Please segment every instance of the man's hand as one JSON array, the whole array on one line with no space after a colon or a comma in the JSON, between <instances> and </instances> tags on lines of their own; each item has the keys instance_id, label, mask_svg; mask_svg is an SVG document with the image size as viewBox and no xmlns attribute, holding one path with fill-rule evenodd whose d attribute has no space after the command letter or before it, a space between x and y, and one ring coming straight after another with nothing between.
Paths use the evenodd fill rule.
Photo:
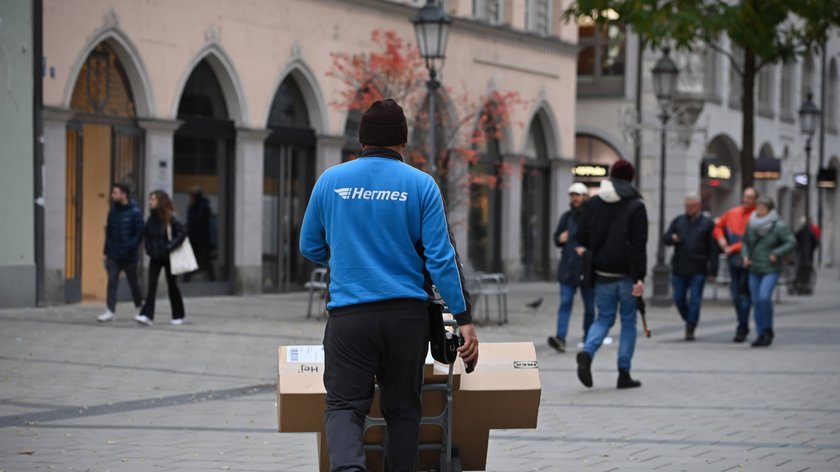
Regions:
<instances>
[{"instance_id":1,"label":"man's hand","mask_svg":"<svg viewBox=\"0 0 840 472\"><path fill-rule=\"evenodd\" d=\"M644 293L644 283L642 280L638 280L633 286L632 291L632 295L636 297L641 297Z\"/></svg>"},{"instance_id":2,"label":"man's hand","mask_svg":"<svg viewBox=\"0 0 840 472\"><path fill-rule=\"evenodd\" d=\"M731 246L728 245L723 248L725 255L729 256L730 255L735 252L735 249Z\"/></svg>"},{"instance_id":3,"label":"man's hand","mask_svg":"<svg viewBox=\"0 0 840 472\"><path fill-rule=\"evenodd\" d=\"M727 248L727 242L725 238L719 238L717 241L718 244L721 250L725 252Z\"/></svg>"},{"instance_id":4,"label":"man's hand","mask_svg":"<svg viewBox=\"0 0 840 472\"><path fill-rule=\"evenodd\" d=\"M751 264L751 261L749 257L745 256L742 259L742 261L744 268L748 268Z\"/></svg>"},{"instance_id":5,"label":"man's hand","mask_svg":"<svg viewBox=\"0 0 840 472\"><path fill-rule=\"evenodd\" d=\"M581 256L586 252L586 248L582 246L579 246L575 248L575 252L580 256Z\"/></svg>"},{"instance_id":6,"label":"man's hand","mask_svg":"<svg viewBox=\"0 0 840 472\"><path fill-rule=\"evenodd\" d=\"M561 244L565 244L568 240L568 231L564 231L560 233L559 237L559 241Z\"/></svg>"},{"instance_id":7,"label":"man's hand","mask_svg":"<svg viewBox=\"0 0 840 472\"><path fill-rule=\"evenodd\" d=\"M675 233L673 233L671 238L674 243L678 243L681 242L681 239L679 235Z\"/></svg>"},{"instance_id":8,"label":"man's hand","mask_svg":"<svg viewBox=\"0 0 840 472\"><path fill-rule=\"evenodd\" d=\"M478 345L479 343L473 324L459 325L459 331L464 340L464 344L458 348L459 354L465 363L471 363L475 367L478 361L478 352L479 354Z\"/></svg>"},{"instance_id":9,"label":"man's hand","mask_svg":"<svg viewBox=\"0 0 840 472\"><path fill-rule=\"evenodd\" d=\"M775 263L776 263L778 259L776 255L774 254L770 254L769 257L770 262Z\"/></svg>"}]
</instances>

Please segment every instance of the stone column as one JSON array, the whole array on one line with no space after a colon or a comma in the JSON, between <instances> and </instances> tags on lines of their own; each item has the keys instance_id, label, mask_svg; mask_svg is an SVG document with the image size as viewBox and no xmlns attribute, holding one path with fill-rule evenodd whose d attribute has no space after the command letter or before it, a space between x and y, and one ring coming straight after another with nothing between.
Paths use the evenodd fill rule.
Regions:
<instances>
[{"instance_id":1,"label":"stone column","mask_svg":"<svg viewBox=\"0 0 840 472\"><path fill-rule=\"evenodd\" d=\"M139 126L145 130L145 183L143 191L145 196L155 190L163 190L172 196L173 190L174 161L173 157L174 145L174 133L183 122L175 120L167 120L147 119L138 121ZM144 208L144 215L148 213L148 199L144 199L147 208Z\"/></svg>"},{"instance_id":2,"label":"stone column","mask_svg":"<svg viewBox=\"0 0 840 472\"><path fill-rule=\"evenodd\" d=\"M46 303L53 305L65 303L65 298L66 206L66 178L67 124L74 114L71 110L57 108L45 107L43 111L44 166L43 184L44 206L44 295Z\"/></svg>"},{"instance_id":3,"label":"stone column","mask_svg":"<svg viewBox=\"0 0 840 472\"><path fill-rule=\"evenodd\" d=\"M261 293L262 281L262 252L264 153L264 142L271 131L239 128L236 139L234 218L234 253L233 290L235 294L248 294Z\"/></svg>"},{"instance_id":4,"label":"stone column","mask_svg":"<svg viewBox=\"0 0 840 472\"><path fill-rule=\"evenodd\" d=\"M317 138L316 163L315 169L316 173L316 177L321 175L326 169L342 162L342 150L345 140L344 136L324 135L319 135Z\"/></svg>"},{"instance_id":5,"label":"stone column","mask_svg":"<svg viewBox=\"0 0 840 472\"><path fill-rule=\"evenodd\" d=\"M502 192L501 255L503 271L507 276L509 281L518 281L522 278L523 269L521 257L521 223L522 201L522 181L520 156L504 155L503 160L511 169L510 173L503 178L502 184Z\"/></svg>"}]
</instances>

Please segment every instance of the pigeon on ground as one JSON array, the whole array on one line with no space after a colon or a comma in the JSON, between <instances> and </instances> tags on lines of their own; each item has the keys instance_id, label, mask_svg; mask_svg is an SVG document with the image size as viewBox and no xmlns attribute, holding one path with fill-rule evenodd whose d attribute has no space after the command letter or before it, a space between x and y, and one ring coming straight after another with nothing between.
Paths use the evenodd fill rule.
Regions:
<instances>
[{"instance_id":1,"label":"pigeon on ground","mask_svg":"<svg viewBox=\"0 0 840 472\"><path fill-rule=\"evenodd\" d=\"M542 297L539 298L526 304L528 307L535 310L539 308L543 301Z\"/></svg>"}]
</instances>

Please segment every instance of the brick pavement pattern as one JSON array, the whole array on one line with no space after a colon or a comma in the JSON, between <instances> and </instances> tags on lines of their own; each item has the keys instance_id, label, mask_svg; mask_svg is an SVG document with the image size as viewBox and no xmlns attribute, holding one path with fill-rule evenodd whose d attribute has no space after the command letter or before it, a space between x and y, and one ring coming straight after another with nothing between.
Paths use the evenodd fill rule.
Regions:
<instances>
[{"instance_id":1,"label":"brick pavement pattern","mask_svg":"<svg viewBox=\"0 0 840 472\"><path fill-rule=\"evenodd\" d=\"M104 307L92 305L0 310L0 471L316 471L315 434L276 433L275 394L276 347L282 344L320 344L325 321L305 318L307 295L297 293L248 297L187 298L187 324L170 327L164 302L152 328L139 328L127 303L119 304L116 322L101 325L94 320ZM509 299L510 325L485 324L478 328L481 341L533 341L537 346L543 390L537 430L499 430L491 432L487 466L488 471L779 471L840 471L840 278L836 270L823 270L814 297L783 297L776 310L776 340L770 349L751 349L748 344L733 344L734 311L726 300L705 302L695 343L682 342L683 326L674 308L648 308L653 338L639 337L632 374L644 383L641 389L616 391L615 344L603 347L593 362L594 389L586 389L576 380L574 349L559 355L544 343L554 328L558 299L556 283L512 284ZM581 308L578 300L569 333L580 333ZM535 311L525 304L541 296L545 302Z\"/></svg>"}]
</instances>

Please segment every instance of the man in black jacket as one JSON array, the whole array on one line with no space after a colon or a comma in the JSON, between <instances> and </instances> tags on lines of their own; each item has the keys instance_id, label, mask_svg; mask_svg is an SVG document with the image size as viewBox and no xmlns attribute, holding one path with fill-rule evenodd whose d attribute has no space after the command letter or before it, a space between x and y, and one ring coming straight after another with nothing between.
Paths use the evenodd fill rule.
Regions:
<instances>
[{"instance_id":1,"label":"man in black jacket","mask_svg":"<svg viewBox=\"0 0 840 472\"><path fill-rule=\"evenodd\" d=\"M699 320L705 281L707 276L714 277L718 267L718 260L715 241L712 235L715 222L701 214L701 201L696 195L689 195L685 200L685 214L679 216L673 220L663 238L664 244L674 246L672 261L672 276L673 298L681 317L686 322L685 341L693 341L695 330Z\"/></svg>"},{"instance_id":2,"label":"man in black jacket","mask_svg":"<svg viewBox=\"0 0 840 472\"><path fill-rule=\"evenodd\" d=\"M630 377L631 363L636 341L636 298L643 295L647 261L646 248L648 233L648 221L645 207L638 192L631 184L635 173L633 165L624 159L613 164L610 170L610 179L602 182L598 195L591 200L584 209L577 235L579 255L590 250L595 283L595 301L597 309L597 318L590 328L582 351L577 354L578 378L587 387L593 386L591 363L613 324L618 313L621 319L621 331L618 352L618 366L619 374L617 384L618 389L638 387L642 384Z\"/></svg>"},{"instance_id":3,"label":"man in black jacket","mask_svg":"<svg viewBox=\"0 0 840 472\"><path fill-rule=\"evenodd\" d=\"M120 272L125 272L135 306L139 308L142 304L142 297L137 277L138 250L143 238L144 224L142 213L134 201L129 198L129 190L126 185L119 183L113 186L111 192L111 198L113 206L108 213L106 231L106 240L104 250L104 262L108 276L107 289L106 312L97 318L99 322L109 322L115 318L117 291Z\"/></svg>"},{"instance_id":4,"label":"man in black jacket","mask_svg":"<svg viewBox=\"0 0 840 472\"><path fill-rule=\"evenodd\" d=\"M585 339L589 329L594 319L595 310L594 305L594 289L590 286L581 286L581 257L576 251L578 244L576 238L578 224L583 207L588 199L588 189L583 183L575 182L569 188L570 209L561 216L553 236L555 245L562 248L562 254L558 266L558 272L557 277L560 284L560 305L558 309L557 319L556 334L548 338L548 344L560 353L565 352L568 327L573 306L574 296L579 287L584 305L583 338Z\"/></svg>"},{"instance_id":5,"label":"man in black jacket","mask_svg":"<svg viewBox=\"0 0 840 472\"><path fill-rule=\"evenodd\" d=\"M189 282L193 274L200 271L205 271L208 280L212 281L216 280L214 267L212 262L213 244L214 239L212 234L213 230L211 223L213 216L209 201L204 195L201 187L194 187L190 193L190 204L188 208L187 229L189 238L199 267L195 272L189 273L184 276L184 282Z\"/></svg>"}]
</instances>

